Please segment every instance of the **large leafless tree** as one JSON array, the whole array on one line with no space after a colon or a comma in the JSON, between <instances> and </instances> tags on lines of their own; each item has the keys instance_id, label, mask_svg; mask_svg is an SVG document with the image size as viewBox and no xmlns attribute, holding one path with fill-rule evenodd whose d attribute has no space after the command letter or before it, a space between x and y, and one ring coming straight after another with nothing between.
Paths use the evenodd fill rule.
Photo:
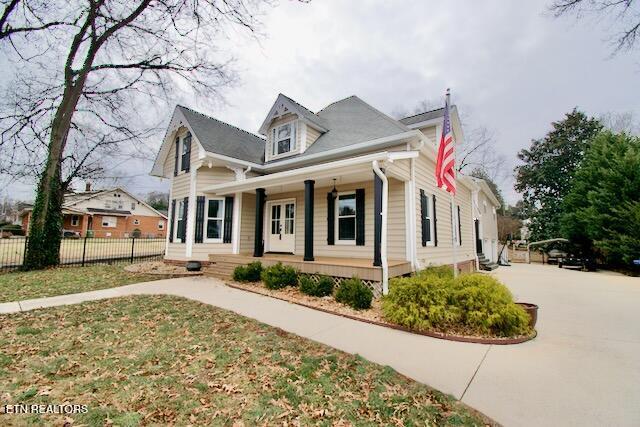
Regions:
<instances>
[{"instance_id":1,"label":"large leafless tree","mask_svg":"<svg viewBox=\"0 0 640 427\"><path fill-rule=\"evenodd\" d=\"M579 18L592 15L600 21L611 21L614 33L612 37L615 52L632 49L635 45L640 35L640 5L638 1L634 0L555 0L550 6L550 10L557 16L572 14Z\"/></svg>"},{"instance_id":2,"label":"large leafless tree","mask_svg":"<svg viewBox=\"0 0 640 427\"><path fill-rule=\"evenodd\" d=\"M268 0L5 0L0 18L0 48L14 68L13 78L5 87L0 116L0 171L15 176L38 176L37 192L31 222L25 269L40 268L58 263L61 234L63 194L75 178L94 174L102 170L101 158L125 151L131 155L144 152L144 142L151 129L141 119L151 102L170 99L176 89L211 99L218 98L220 89L235 79L228 62L232 59L217 49L220 40L239 36L241 32L255 33L258 27L258 17Z\"/></svg>"}]
</instances>

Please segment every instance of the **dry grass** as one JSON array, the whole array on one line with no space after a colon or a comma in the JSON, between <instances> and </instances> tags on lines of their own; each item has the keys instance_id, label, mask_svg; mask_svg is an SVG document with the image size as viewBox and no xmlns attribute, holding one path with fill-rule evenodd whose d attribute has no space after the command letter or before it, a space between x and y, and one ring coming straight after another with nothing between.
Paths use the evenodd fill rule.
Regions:
<instances>
[{"instance_id":1,"label":"dry grass","mask_svg":"<svg viewBox=\"0 0 640 427\"><path fill-rule=\"evenodd\" d=\"M0 316L0 388L4 403L71 403L88 405L88 413L71 416L67 421L73 424L94 425L362 425L481 425L488 421L446 395L405 378L392 370L220 309L181 298L164 296L137 296ZM3 425L63 425L65 415L0 415Z\"/></svg>"}]
</instances>

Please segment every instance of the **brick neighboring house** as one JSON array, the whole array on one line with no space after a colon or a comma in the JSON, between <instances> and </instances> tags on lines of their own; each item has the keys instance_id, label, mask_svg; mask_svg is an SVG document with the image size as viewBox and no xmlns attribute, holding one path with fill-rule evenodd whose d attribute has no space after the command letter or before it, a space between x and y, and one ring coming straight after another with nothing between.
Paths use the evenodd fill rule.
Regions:
<instances>
[{"instance_id":1,"label":"brick neighboring house","mask_svg":"<svg viewBox=\"0 0 640 427\"><path fill-rule=\"evenodd\" d=\"M88 184L85 192L71 192L66 194L63 206L63 229L65 233L71 232L78 233L82 238L87 235L100 238L126 238L136 236L147 238L165 238L167 228L167 217L138 198L120 188L91 191ZM28 206L22 211L21 216L22 227L27 235L29 234L29 223L31 218L32 206Z\"/></svg>"}]
</instances>

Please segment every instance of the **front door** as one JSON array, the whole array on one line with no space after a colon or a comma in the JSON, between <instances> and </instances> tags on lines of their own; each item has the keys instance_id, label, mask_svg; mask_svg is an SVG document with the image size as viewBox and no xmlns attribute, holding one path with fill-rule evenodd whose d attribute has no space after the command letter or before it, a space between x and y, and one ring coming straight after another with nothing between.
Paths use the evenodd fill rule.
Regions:
<instances>
[{"instance_id":1,"label":"front door","mask_svg":"<svg viewBox=\"0 0 640 427\"><path fill-rule=\"evenodd\" d=\"M273 252L294 253L295 247L295 200L287 200L285 201L277 201L269 202L268 247L268 251Z\"/></svg>"}]
</instances>

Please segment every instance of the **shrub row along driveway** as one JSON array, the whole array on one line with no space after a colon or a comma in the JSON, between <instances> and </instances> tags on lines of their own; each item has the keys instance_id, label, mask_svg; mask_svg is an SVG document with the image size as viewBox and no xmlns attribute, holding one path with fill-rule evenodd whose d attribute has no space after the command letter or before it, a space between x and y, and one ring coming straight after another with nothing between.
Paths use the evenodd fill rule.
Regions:
<instances>
[{"instance_id":1,"label":"shrub row along driveway","mask_svg":"<svg viewBox=\"0 0 640 427\"><path fill-rule=\"evenodd\" d=\"M357 353L374 362L389 365L402 373L454 396L506 425L640 425L640 362L640 312L637 308L640 297L640 279L600 273L584 273L537 265L515 265L498 269L495 274L512 289L518 301L534 302L541 306L538 325L539 335L535 340L515 346L492 346L444 341L367 324L219 285L216 281L204 278L174 279L74 295L63 296L21 303L22 310L138 293L164 293L184 296L224 308L348 352ZM18 304L0 304L0 312L20 310Z\"/></svg>"}]
</instances>

